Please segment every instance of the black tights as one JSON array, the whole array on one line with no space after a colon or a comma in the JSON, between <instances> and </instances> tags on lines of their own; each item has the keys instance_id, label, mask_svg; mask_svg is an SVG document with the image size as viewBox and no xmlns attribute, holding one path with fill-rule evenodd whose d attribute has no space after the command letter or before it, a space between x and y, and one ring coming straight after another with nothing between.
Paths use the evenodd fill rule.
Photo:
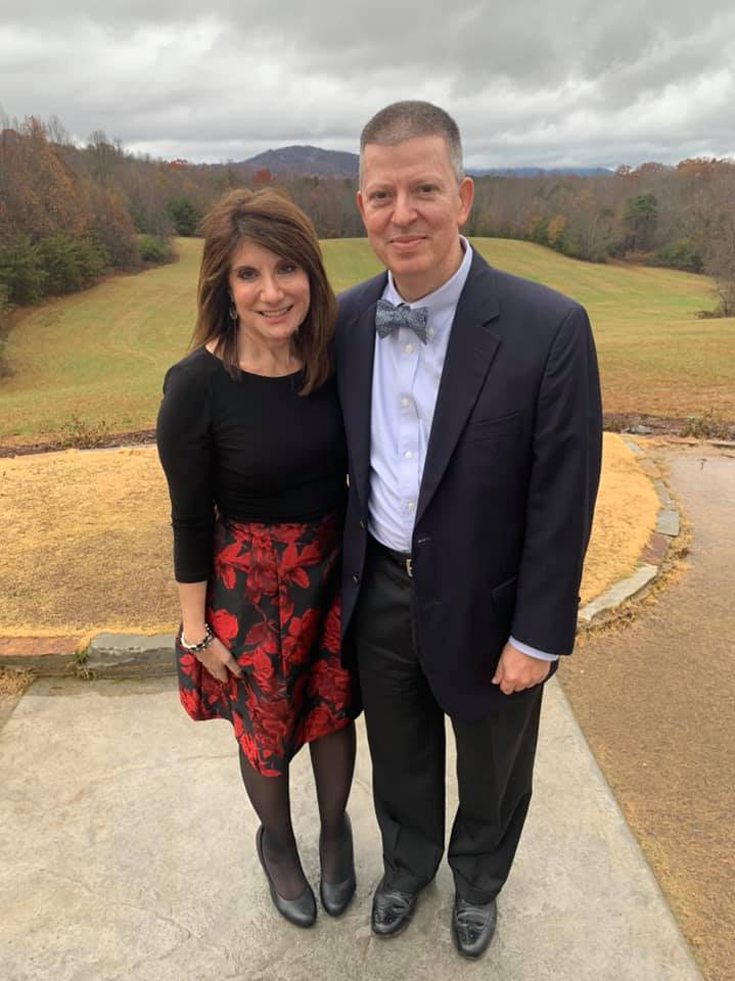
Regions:
<instances>
[{"instance_id":1,"label":"black tights","mask_svg":"<svg viewBox=\"0 0 735 981\"><path fill-rule=\"evenodd\" d=\"M348 727L309 743L321 824L320 850L323 876L327 882L341 882L349 875L352 856L349 841L345 839L345 811L353 777L355 756L355 730L352 722ZM306 880L300 861L291 820L288 770L282 776L268 777L258 774L240 751L240 769L247 794L264 828L263 845L264 857L277 892L285 899L295 899L305 890Z\"/></svg>"}]
</instances>

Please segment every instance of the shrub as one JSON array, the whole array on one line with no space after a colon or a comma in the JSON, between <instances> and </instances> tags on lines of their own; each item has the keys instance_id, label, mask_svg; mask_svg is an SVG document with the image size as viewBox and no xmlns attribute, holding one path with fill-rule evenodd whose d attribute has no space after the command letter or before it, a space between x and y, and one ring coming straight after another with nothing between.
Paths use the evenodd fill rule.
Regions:
<instances>
[{"instance_id":1,"label":"shrub","mask_svg":"<svg viewBox=\"0 0 735 981\"><path fill-rule=\"evenodd\" d=\"M141 261L152 264L162 264L172 260L173 254L169 244L166 240L160 239L150 235L141 235L138 240L139 253Z\"/></svg>"},{"instance_id":2,"label":"shrub","mask_svg":"<svg viewBox=\"0 0 735 981\"><path fill-rule=\"evenodd\" d=\"M40 263L45 277L45 293L50 294L63 294L73 292L85 287L96 281L104 272L107 265L105 248L91 238L75 239L63 233L58 233L41 241L37 249Z\"/></svg>"},{"instance_id":3,"label":"shrub","mask_svg":"<svg viewBox=\"0 0 735 981\"><path fill-rule=\"evenodd\" d=\"M702 272L703 266L703 261L694 243L689 239L682 239L672 244L660 248L651 260L651 264L664 266L696 273Z\"/></svg>"},{"instance_id":4,"label":"shrub","mask_svg":"<svg viewBox=\"0 0 735 981\"><path fill-rule=\"evenodd\" d=\"M45 278L43 270L40 265L38 253L27 236L20 236L9 243L0 247L0 285L5 287L8 301L12 304L25 305L31 304L41 299L45 291Z\"/></svg>"},{"instance_id":5,"label":"shrub","mask_svg":"<svg viewBox=\"0 0 735 981\"><path fill-rule=\"evenodd\" d=\"M188 198L181 196L170 200L167 207L168 213L174 224L176 234L183 237L191 237L197 234L199 223L199 216L195 207Z\"/></svg>"}]
</instances>

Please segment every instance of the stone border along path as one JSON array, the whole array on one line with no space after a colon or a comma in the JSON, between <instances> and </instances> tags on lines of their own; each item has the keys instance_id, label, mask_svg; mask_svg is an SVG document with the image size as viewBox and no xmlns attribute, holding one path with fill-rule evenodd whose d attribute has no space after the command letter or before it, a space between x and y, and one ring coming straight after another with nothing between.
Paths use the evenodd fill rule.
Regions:
<instances>
[{"instance_id":1,"label":"stone border along path","mask_svg":"<svg viewBox=\"0 0 735 981\"><path fill-rule=\"evenodd\" d=\"M638 459L641 469L651 480L658 496L660 504L655 527L640 557L638 566L631 576L619 581L599 596L580 609L578 616L579 627L584 628L603 615L609 613L645 589L657 576L673 542L680 535L681 523L678 508L670 495L659 469L635 440L623 436L623 442Z\"/></svg>"},{"instance_id":2,"label":"stone border along path","mask_svg":"<svg viewBox=\"0 0 735 981\"><path fill-rule=\"evenodd\" d=\"M100 632L93 637L86 648L80 651L76 650L77 638L65 637L0 639L0 666L33 671L38 676L77 676L88 679L158 677L176 673L173 656L174 633L152 635ZM660 501L660 506L655 527L632 575L616 583L602 594L581 608L578 617L579 630L587 629L648 587L657 576L673 542L680 535L681 523L678 508L669 493L659 469L634 439L623 436L625 444L637 458L642 471L651 479Z\"/></svg>"}]
</instances>

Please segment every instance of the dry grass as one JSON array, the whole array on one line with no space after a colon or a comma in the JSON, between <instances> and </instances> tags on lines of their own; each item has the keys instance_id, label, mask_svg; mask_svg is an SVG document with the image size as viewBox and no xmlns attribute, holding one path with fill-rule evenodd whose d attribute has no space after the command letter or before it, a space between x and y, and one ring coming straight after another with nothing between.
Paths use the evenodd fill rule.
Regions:
<instances>
[{"instance_id":1,"label":"dry grass","mask_svg":"<svg viewBox=\"0 0 735 981\"><path fill-rule=\"evenodd\" d=\"M169 507L166 485L153 447L127 449L61 452L0 460L0 507L5 517L6 543L0 557L0 593L5 599L0 616L0 635L21 636L83 635L105 629L154 633L172 628L178 616L171 566L171 541L168 521ZM619 436L605 436L604 475L582 591L585 601L631 571L655 521L658 499Z\"/></svg>"},{"instance_id":2,"label":"dry grass","mask_svg":"<svg viewBox=\"0 0 735 981\"><path fill-rule=\"evenodd\" d=\"M580 592L583 605L597 597L616 581L632 573L655 525L659 504L658 498L651 482L642 472L635 457L620 437L605 433L603 448L603 469L592 534L586 561L584 576Z\"/></svg>"}]
</instances>

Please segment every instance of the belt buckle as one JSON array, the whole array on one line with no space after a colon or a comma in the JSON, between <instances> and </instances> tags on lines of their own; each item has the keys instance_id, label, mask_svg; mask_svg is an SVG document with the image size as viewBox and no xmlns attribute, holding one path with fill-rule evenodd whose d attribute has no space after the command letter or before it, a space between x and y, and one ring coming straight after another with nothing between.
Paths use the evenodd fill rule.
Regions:
<instances>
[{"instance_id":1,"label":"belt buckle","mask_svg":"<svg viewBox=\"0 0 735 981\"><path fill-rule=\"evenodd\" d=\"M404 559L405 570L409 578L413 578L413 562L412 557L409 556Z\"/></svg>"}]
</instances>

